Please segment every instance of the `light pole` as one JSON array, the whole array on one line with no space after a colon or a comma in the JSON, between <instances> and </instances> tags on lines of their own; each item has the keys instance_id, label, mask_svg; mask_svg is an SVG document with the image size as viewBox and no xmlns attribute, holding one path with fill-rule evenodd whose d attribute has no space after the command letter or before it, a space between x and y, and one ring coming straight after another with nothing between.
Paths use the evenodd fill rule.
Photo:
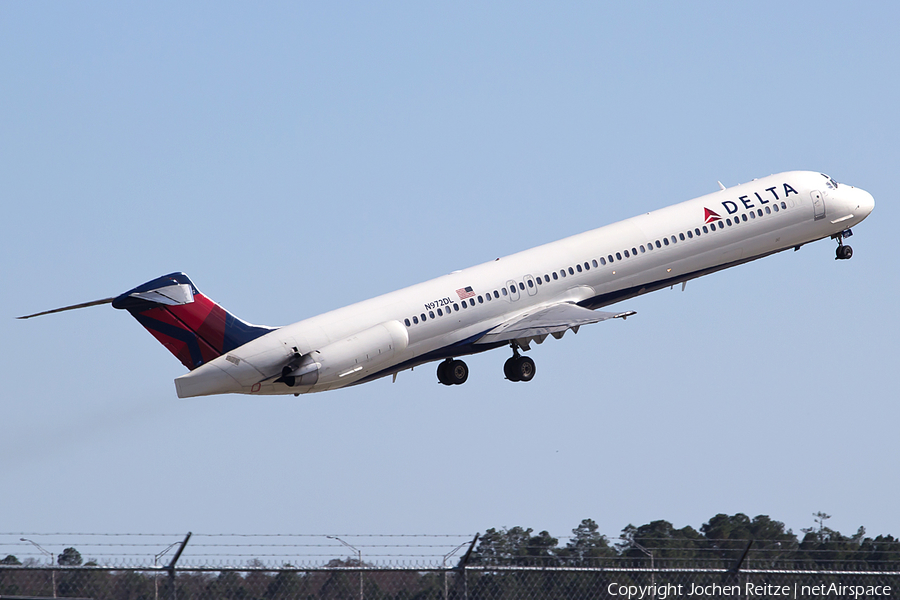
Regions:
<instances>
[{"instance_id":1,"label":"light pole","mask_svg":"<svg viewBox=\"0 0 900 600\"><path fill-rule=\"evenodd\" d=\"M53 591L53 598L57 598L57 593L55 579L55 559L54 555L46 550L35 542L29 539L24 538L20 538L20 541L28 542L32 544L42 552L50 557L51 565L51 579Z\"/></svg>"},{"instance_id":2,"label":"light pole","mask_svg":"<svg viewBox=\"0 0 900 600\"><path fill-rule=\"evenodd\" d=\"M326 538L336 540L340 542L340 543L358 553L358 564L360 569L359 574L359 596L360 600L364 600L363 587L363 577L362 568L361 551L343 540L336 536L325 536Z\"/></svg>"},{"instance_id":3,"label":"light pole","mask_svg":"<svg viewBox=\"0 0 900 600\"><path fill-rule=\"evenodd\" d=\"M653 594L653 598L656 598L654 557L652 552L633 540L631 540L632 545L644 553L650 558L651 570L651 584L653 587L654 592Z\"/></svg>"}]
</instances>

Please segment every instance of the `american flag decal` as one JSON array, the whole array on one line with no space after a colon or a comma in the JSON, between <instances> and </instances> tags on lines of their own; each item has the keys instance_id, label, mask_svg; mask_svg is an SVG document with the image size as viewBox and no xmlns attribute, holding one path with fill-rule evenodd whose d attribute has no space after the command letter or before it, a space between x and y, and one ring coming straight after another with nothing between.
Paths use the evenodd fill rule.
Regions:
<instances>
[{"instance_id":1,"label":"american flag decal","mask_svg":"<svg viewBox=\"0 0 900 600\"><path fill-rule=\"evenodd\" d=\"M472 286L468 286L464 288L457 289L456 292L460 300L466 299L475 295Z\"/></svg>"}]
</instances>

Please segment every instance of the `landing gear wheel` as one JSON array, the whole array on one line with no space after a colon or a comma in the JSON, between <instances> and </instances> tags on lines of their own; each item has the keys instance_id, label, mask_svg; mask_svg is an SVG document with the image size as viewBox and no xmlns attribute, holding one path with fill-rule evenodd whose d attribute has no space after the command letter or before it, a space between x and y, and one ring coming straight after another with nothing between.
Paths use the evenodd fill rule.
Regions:
<instances>
[{"instance_id":1,"label":"landing gear wheel","mask_svg":"<svg viewBox=\"0 0 900 600\"><path fill-rule=\"evenodd\" d=\"M513 356L507 360L504 364L504 374L506 378L510 381L519 381L516 365L517 359L522 357Z\"/></svg>"},{"instance_id":2,"label":"landing gear wheel","mask_svg":"<svg viewBox=\"0 0 900 600\"><path fill-rule=\"evenodd\" d=\"M463 361L459 360L448 359L439 364L437 371L439 382L445 385L459 385L465 382L468 376L468 367Z\"/></svg>"},{"instance_id":3,"label":"landing gear wheel","mask_svg":"<svg viewBox=\"0 0 900 600\"><path fill-rule=\"evenodd\" d=\"M841 260L846 260L851 258L853 254L853 251L851 247L846 245L839 245L836 250L836 259Z\"/></svg>"},{"instance_id":4,"label":"landing gear wheel","mask_svg":"<svg viewBox=\"0 0 900 600\"><path fill-rule=\"evenodd\" d=\"M515 371L519 381L527 382L533 379L536 371L534 360L527 356L519 356L515 361Z\"/></svg>"}]
</instances>

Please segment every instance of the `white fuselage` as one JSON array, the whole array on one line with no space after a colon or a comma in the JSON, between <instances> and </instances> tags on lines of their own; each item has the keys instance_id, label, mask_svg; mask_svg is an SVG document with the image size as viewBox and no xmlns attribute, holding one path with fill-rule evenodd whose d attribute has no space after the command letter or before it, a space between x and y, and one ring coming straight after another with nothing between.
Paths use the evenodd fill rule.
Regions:
<instances>
[{"instance_id":1,"label":"white fuselage","mask_svg":"<svg viewBox=\"0 0 900 600\"><path fill-rule=\"evenodd\" d=\"M524 313L564 301L593 309L837 234L861 222L875 206L871 194L844 184L837 185L819 172L792 171L762 178L443 276L276 329L176 379L179 397L226 393L269 394L299 394L335 389L385 376L429 361L475 353L508 343L476 343L483 334ZM276 380L291 357L300 357L316 374L292 387Z\"/></svg>"}]
</instances>

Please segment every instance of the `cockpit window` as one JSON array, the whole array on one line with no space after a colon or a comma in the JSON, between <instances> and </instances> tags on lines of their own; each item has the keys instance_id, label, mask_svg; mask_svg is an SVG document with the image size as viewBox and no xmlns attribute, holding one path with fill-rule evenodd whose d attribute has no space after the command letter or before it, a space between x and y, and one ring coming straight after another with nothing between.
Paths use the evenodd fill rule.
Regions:
<instances>
[{"instance_id":1,"label":"cockpit window","mask_svg":"<svg viewBox=\"0 0 900 600\"><path fill-rule=\"evenodd\" d=\"M839 184L834 179L827 175L823 173L821 174L827 181L826 185L831 189L837 189Z\"/></svg>"}]
</instances>

